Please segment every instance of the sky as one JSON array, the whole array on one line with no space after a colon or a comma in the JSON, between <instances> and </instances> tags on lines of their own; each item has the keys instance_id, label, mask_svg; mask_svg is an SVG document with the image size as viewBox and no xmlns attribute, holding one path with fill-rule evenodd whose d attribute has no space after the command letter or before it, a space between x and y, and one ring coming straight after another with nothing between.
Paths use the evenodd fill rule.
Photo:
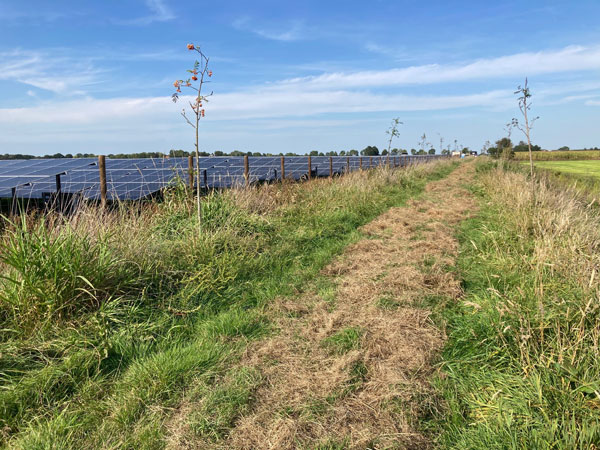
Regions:
<instances>
[{"instance_id":1,"label":"sky","mask_svg":"<svg viewBox=\"0 0 600 450\"><path fill-rule=\"evenodd\" d=\"M123 153L193 148L194 131L179 114L187 102L172 103L173 81L185 77L196 56L185 48L189 42L206 52L213 75L207 88L213 92L200 125L200 151L233 150L276 153L361 149L369 145L387 148L387 130L395 116L403 122L392 147L416 148L423 133L436 149L457 143L475 150L506 135L505 126L514 117L521 118L515 91L528 78L532 96L531 116L540 116L532 131L533 142L547 149L600 147L600 4L599 0L463 1L267 1L176 2L172 0L31 0L27 2L0 0L0 153L52 154L57 153ZM524 138L517 129L512 131L514 142Z\"/></svg>"}]
</instances>

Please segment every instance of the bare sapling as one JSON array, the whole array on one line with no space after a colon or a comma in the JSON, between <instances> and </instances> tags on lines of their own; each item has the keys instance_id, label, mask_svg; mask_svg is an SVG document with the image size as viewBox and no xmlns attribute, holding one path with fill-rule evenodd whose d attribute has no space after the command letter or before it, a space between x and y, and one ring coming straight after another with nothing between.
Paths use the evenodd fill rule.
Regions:
<instances>
[{"instance_id":1,"label":"bare sapling","mask_svg":"<svg viewBox=\"0 0 600 450\"><path fill-rule=\"evenodd\" d=\"M426 153L426 151L425 149L428 143L427 140L425 132L421 137L419 141L419 154L421 154L421 155Z\"/></svg>"},{"instance_id":2,"label":"bare sapling","mask_svg":"<svg viewBox=\"0 0 600 450\"><path fill-rule=\"evenodd\" d=\"M208 97L212 96L212 91L208 95L203 95L202 90L204 84L211 82L207 79L212 77L212 70L208 69L209 58L202 52L200 48L191 43L187 45L187 50L197 52L200 59L195 61L192 69L186 71L191 75L185 80L176 80L173 84L177 91L172 96L173 102L177 102L182 88L189 88L195 92L193 100L188 101L193 114L190 118L183 107L181 114L187 123L195 129L196 183L197 209L198 220L200 224L202 218L201 209L199 157L199 124L201 119L205 117L204 103L208 103Z\"/></svg>"},{"instance_id":3,"label":"bare sapling","mask_svg":"<svg viewBox=\"0 0 600 450\"><path fill-rule=\"evenodd\" d=\"M394 118L389 129L385 133L389 135L388 148L388 154L390 154L391 149L392 141L394 137L399 137L400 135L398 128L399 125L403 125L403 122L400 121L399 118Z\"/></svg>"},{"instance_id":4,"label":"bare sapling","mask_svg":"<svg viewBox=\"0 0 600 450\"><path fill-rule=\"evenodd\" d=\"M512 120L512 126L518 129L527 137L530 165L530 174L533 179L534 173L534 169L532 153L531 136L530 136L533 124L540 116L529 119L529 113L531 106L530 98L533 97L528 86L528 80L526 77L524 86L519 86L515 94L520 94L520 97L518 98L519 108L524 118L524 124L519 123L518 119L514 118Z\"/></svg>"}]
</instances>

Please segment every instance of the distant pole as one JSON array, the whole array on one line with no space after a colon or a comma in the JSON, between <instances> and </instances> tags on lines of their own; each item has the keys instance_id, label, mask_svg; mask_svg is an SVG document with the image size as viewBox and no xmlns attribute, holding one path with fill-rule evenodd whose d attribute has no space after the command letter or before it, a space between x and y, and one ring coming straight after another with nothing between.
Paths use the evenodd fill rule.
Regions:
<instances>
[{"instance_id":1,"label":"distant pole","mask_svg":"<svg viewBox=\"0 0 600 450\"><path fill-rule=\"evenodd\" d=\"M329 177L332 178L333 176L333 159L330 155L329 160Z\"/></svg>"},{"instance_id":2,"label":"distant pole","mask_svg":"<svg viewBox=\"0 0 600 450\"><path fill-rule=\"evenodd\" d=\"M249 184L249 160L247 155L245 155L244 158L244 172L245 186L247 187Z\"/></svg>"},{"instance_id":3,"label":"distant pole","mask_svg":"<svg viewBox=\"0 0 600 450\"><path fill-rule=\"evenodd\" d=\"M106 170L105 155L99 155L98 160L99 172L100 188L100 192L101 206L105 208L107 201L107 191L106 174Z\"/></svg>"},{"instance_id":4,"label":"distant pole","mask_svg":"<svg viewBox=\"0 0 600 450\"><path fill-rule=\"evenodd\" d=\"M281 156L281 181L283 182L285 179L285 160L284 156Z\"/></svg>"},{"instance_id":5,"label":"distant pole","mask_svg":"<svg viewBox=\"0 0 600 450\"><path fill-rule=\"evenodd\" d=\"M346 173L349 173L350 171L350 157L348 156L347 158Z\"/></svg>"},{"instance_id":6,"label":"distant pole","mask_svg":"<svg viewBox=\"0 0 600 450\"><path fill-rule=\"evenodd\" d=\"M207 190L208 187L207 172L207 171L205 168L203 171L203 178L204 186Z\"/></svg>"},{"instance_id":7,"label":"distant pole","mask_svg":"<svg viewBox=\"0 0 600 450\"><path fill-rule=\"evenodd\" d=\"M188 155L188 174L189 180L188 182L190 190L193 190L194 184L194 159L192 155Z\"/></svg>"},{"instance_id":8,"label":"distant pole","mask_svg":"<svg viewBox=\"0 0 600 450\"><path fill-rule=\"evenodd\" d=\"M359 169L362 170L363 168L363 160L362 155L359 159Z\"/></svg>"},{"instance_id":9,"label":"distant pole","mask_svg":"<svg viewBox=\"0 0 600 450\"><path fill-rule=\"evenodd\" d=\"M312 175L312 172L311 157L309 154L307 163L308 167L308 179L311 179Z\"/></svg>"}]
</instances>

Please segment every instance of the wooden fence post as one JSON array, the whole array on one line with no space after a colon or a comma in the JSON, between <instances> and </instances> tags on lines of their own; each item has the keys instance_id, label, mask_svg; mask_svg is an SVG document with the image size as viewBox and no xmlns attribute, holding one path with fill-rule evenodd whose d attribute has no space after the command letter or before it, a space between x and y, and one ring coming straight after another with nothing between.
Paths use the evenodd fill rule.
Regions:
<instances>
[{"instance_id":1,"label":"wooden fence post","mask_svg":"<svg viewBox=\"0 0 600 450\"><path fill-rule=\"evenodd\" d=\"M350 173L350 158L348 155L347 159L346 172L347 174Z\"/></svg>"},{"instance_id":2,"label":"wooden fence post","mask_svg":"<svg viewBox=\"0 0 600 450\"><path fill-rule=\"evenodd\" d=\"M100 189L100 194L101 206L105 208L107 201L107 189L106 176L106 172L105 155L99 155L98 160L99 171Z\"/></svg>"},{"instance_id":3,"label":"wooden fence post","mask_svg":"<svg viewBox=\"0 0 600 450\"><path fill-rule=\"evenodd\" d=\"M311 161L311 157L309 154L307 162L308 168L308 179L310 180L312 177L312 168Z\"/></svg>"},{"instance_id":4,"label":"wooden fence post","mask_svg":"<svg viewBox=\"0 0 600 450\"><path fill-rule=\"evenodd\" d=\"M16 187L12 187L11 190L11 216L15 215L16 213L17 200L16 193Z\"/></svg>"},{"instance_id":5,"label":"wooden fence post","mask_svg":"<svg viewBox=\"0 0 600 450\"><path fill-rule=\"evenodd\" d=\"M329 160L329 177L332 178L333 176L333 159L330 155Z\"/></svg>"},{"instance_id":6,"label":"wooden fence post","mask_svg":"<svg viewBox=\"0 0 600 450\"><path fill-rule=\"evenodd\" d=\"M285 160L284 156L281 156L281 181L283 182L285 179Z\"/></svg>"},{"instance_id":7,"label":"wooden fence post","mask_svg":"<svg viewBox=\"0 0 600 450\"><path fill-rule=\"evenodd\" d=\"M245 155L244 158L244 172L245 186L248 187L249 183L249 162L248 155Z\"/></svg>"},{"instance_id":8,"label":"wooden fence post","mask_svg":"<svg viewBox=\"0 0 600 450\"><path fill-rule=\"evenodd\" d=\"M188 155L188 180L189 187L193 192L194 184L194 159L192 155Z\"/></svg>"},{"instance_id":9,"label":"wooden fence post","mask_svg":"<svg viewBox=\"0 0 600 450\"><path fill-rule=\"evenodd\" d=\"M362 170L363 168L363 160L362 155L359 159L359 169Z\"/></svg>"}]
</instances>

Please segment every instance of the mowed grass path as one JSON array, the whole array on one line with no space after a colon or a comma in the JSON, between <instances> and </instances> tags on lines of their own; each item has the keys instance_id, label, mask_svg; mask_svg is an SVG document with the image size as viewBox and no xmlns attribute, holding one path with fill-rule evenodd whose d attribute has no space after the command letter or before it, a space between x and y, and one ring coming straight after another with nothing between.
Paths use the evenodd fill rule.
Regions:
<instances>
[{"instance_id":1,"label":"mowed grass path","mask_svg":"<svg viewBox=\"0 0 600 450\"><path fill-rule=\"evenodd\" d=\"M586 177L600 178L600 160L582 160L580 161L535 161L535 167L539 168Z\"/></svg>"}]
</instances>

